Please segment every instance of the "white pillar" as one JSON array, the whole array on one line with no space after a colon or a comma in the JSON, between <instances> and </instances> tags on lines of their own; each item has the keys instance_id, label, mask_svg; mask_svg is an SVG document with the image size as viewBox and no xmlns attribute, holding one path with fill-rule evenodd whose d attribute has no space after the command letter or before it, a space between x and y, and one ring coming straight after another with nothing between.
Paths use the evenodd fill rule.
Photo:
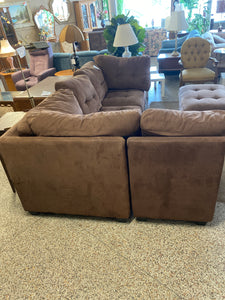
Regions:
<instances>
[{"instance_id":1,"label":"white pillar","mask_svg":"<svg viewBox=\"0 0 225 300\"><path fill-rule=\"evenodd\" d=\"M111 18L115 17L117 14L117 5L116 0L108 0L109 9L109 13L110 19L111 21Z\"/></svg>"}]
</instances>

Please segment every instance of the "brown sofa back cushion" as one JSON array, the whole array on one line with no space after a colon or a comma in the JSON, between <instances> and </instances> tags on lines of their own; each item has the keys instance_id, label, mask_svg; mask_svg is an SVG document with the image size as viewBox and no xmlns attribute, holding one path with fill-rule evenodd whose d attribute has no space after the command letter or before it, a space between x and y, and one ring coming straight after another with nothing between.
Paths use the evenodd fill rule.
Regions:
<instances>
[{"instance_id":1,"label":"brown sofa back cushion","mask_svg":"<svg viewBox=\"0 0 225 300\"><path fill-rule=\"evenodd\" d=\"M59 89L59 90L55 92L51 95L44 99L39 105L32 109L34 110L39 109L37 110L44 109L62 112L62 113L77 114L83 114L82 110L79 104L77 99L74 95L72 91L69 89Z\"/></svg>"},{"instance_id":2,"label":"brown sofa back cushion","mask_svg":"<svg viewBox=\"0 0 225 300\"><path fill-rule=\"evenodd\" d=\"M108 90L108 88L102 72L100 68L99 69L93 61L91 61L86 63L81 67L81 68L74 73L74 76L80 75L84 75L88 76L96 91L101 101L103 100Z\"/></svg>"},{"instance_id":3,"label":"brown sofa back cushion","mask_svg":"<svg viewBox=\"0 0 225 300\"><path fill-rule=\"evenodd\" d=\"M150 87L150 56L141 56L126 58L107 55L99 55L94 57L94 60L101 69L104 75L105 80L109 89L137 89L144 90L148 91Z\"/></svg>"},{"instance_id":4,"label":"brown sofa back cushion","mask_svg":"<svg viewBox=\"0 0 225 300\"><path fill-rule=\"evenodd\" d=\"M99 111L101 107L101 102L99 97L95 89L88 76L84 75L78 75L76 76L68 79L64 81L59 81L55 83L55 88L56 90L63 89L68 89L72 90L79 103L82 110L84 114L88 114L90 113Z\"/></svg>"},{"instance_id":5,"label":"brown sofa back cushion","mask_svg":"<svg viewBox=\"0 0 225 300\"><path fill-rule=\"evenodd\" d=\"M152 135L175 136L218 136L225 135L225 111L180 111L176 110L156 109L148 109L142 114L141 121L141 129L143 135Z\"/></svg>"},{"instance_id":6,"label":"brown sofa back cushion","mask_svg":"<svg viewBox=\"0 0 225 300\"><path fill-rule=\"evenodd\" d=\"M44 100L37 106L32 109L28 112L27 112L23 118L17 125L18 134L21 135L31 135L33 134L29 125L27 121L27 117L30 113L39 112L43 110L47 110L50 112L51 111L69 114L80 114L82 115L83 113L77 100L72 91L68 89L60 89Z\"/></svg>"},{"instance_id":7,"label":"brown sofa back cushion","mask_svg":"<svg viewBox=\"0 0 225 300\"><path fill-rule=\"evenodd\" d=\"M106 112L101 112L84 115L76 115L66 114L58 112L51 112L47 111L34 112L29 112L26 119L28 124L31 129L33 134L41 136L128 136L136 134L140 128L140 110L129 110Z\"/></svg>"}]
</instances>

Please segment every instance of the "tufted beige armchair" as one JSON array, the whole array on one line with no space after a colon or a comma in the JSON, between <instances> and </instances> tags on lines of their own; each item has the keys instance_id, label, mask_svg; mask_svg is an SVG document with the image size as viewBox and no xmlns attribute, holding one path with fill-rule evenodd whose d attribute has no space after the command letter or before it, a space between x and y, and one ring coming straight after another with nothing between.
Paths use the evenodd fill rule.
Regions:
<instances>
[{"instance_id":1,"label":"tufted beige armchair","mask_svg":"<svg viewBox=\"0 0 225 300\"><path fill-rule=\"evenodd\" d=\"M181 51L181 62L183 66L183 69L180 74L180 86L182 86L186 83L199 83L212 82L217 83L217 67L215 72L208 68L206 66L209 60L209 59L213 60L215 68L218 62L215 58L210 58L211 50L211 45L207 40L200 37L194 37L185 41L182 46Z\"/></svg>"}]
</instances>

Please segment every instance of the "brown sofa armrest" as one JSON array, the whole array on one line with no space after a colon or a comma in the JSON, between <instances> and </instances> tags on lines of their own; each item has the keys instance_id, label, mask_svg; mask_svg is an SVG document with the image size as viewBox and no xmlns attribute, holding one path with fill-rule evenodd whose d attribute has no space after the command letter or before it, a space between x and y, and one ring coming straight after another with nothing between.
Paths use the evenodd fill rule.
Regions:
<instances>
[{"instance_id":1,"label":"brown sofa armrest","mask_svg":"<svg viewBox=\"0 0 225 300\"><path fill-rule=\"evenodd\" d=\"M214 212L223 165L225 145L225 137L132 137L128 139L128 153L130 176L131 198L134 217L144 217L156 219L168 219L202 222L207 222L212 220Z\"/></svg>"},{"instance_id":2,"label":"brown sofa armrest","mask_svg":"<svg viewBox=\"0 0 225 300\"><path fill-rule=\"evenodd\" d=\"M26 211L59 213L92 216L96 216L118 218L129 218L130 214L130 205L127 160L125 146L125 140L120 137L74 137L70 138L58 137L28 137L6 136L1 138L0 149L0 154L4 161L11 179L23 206Z\"/></svg>"}]
</instances>

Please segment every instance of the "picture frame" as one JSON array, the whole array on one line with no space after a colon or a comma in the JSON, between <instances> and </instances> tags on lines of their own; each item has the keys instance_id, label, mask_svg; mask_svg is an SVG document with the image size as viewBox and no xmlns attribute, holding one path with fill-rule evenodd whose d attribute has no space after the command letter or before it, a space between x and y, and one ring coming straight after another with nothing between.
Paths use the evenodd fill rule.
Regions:
<instances>
[{"instance_id":1,"label":"picture frame","mask_svg":"<svg viewBox=\"0 0 225 300\"><path fill-rule=\"evenodd\" d=\"M15 28L19 28L31 26L35 26L34 25L32 18L32 14L31 11L27 2L26 1L24 2L19 2L9 6L8 8L12 21L13 25Z\"/></svg>"}]
</instances>

